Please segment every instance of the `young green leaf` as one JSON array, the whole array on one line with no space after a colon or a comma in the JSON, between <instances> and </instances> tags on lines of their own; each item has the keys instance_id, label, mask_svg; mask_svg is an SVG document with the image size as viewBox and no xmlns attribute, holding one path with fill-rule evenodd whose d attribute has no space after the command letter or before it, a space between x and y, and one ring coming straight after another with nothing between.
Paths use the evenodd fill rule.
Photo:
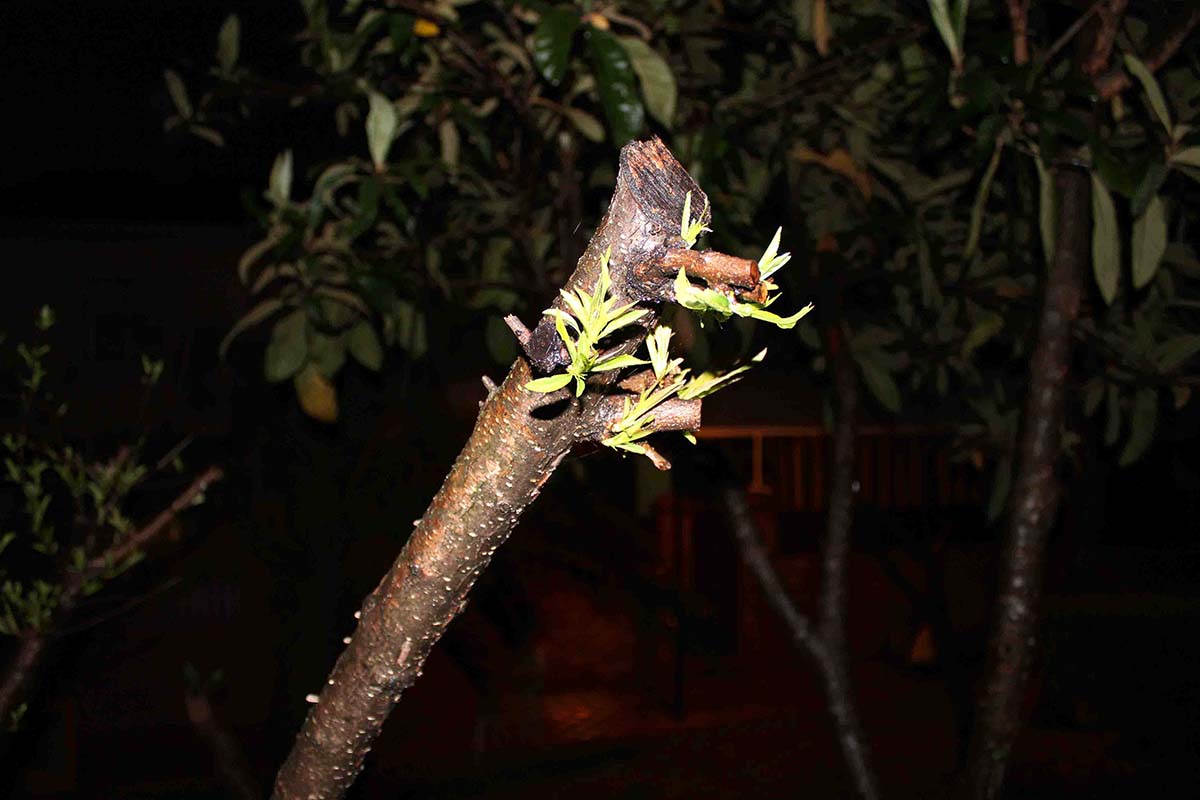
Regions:
<instances>
[{"instance_id":1,"label":"young green leaf","mask_svg":"<svg viewBox=\"0 0 1200 800\"><path fill-rule=\"evenodd\" d=\"M648 361L639 358L631 354L621 354L595 364L592 369L593 372L602 372L615 370L633 366L646 365Z\"/></svg>"},{"instance_id":2,"label":"young green leaf","mask_svg":"<svg viewBox=\"0 0 1200 800\"><path fill-rule=\"evenodd\" d=\"M1091 172L1093 225L1092 232L1092 255L1094 276L1105 303L1111 305L1117 295L1120 267L1120 241L1116 213L1112 198L1107 188L1096 173Z\"/></svg>"},{"instance_id":3,"label":"young green leaf","mask_svg":"<svg viewBox=\"0 0 1200 800\"><path fill-rule=\"evenodd\" d=\"M1132 238L1132 276L1133 286L1139 289L1149 284L1154 277L1166 248L1167 240L1167 228L1165 207L1161 197L1155 196L1148 204L1144 214L1134 220Z\"/></svg>"},{"instance_id":4,"label":"young green leaf","mask_svg":"<svg viewBox=\"0 0 1200 800\"><path fill-rule=\"evenodd\" d=\"M1142 457L1152 442L1156 425L1158 406L1157 390L1150 388L1142 388L1136 393L1131 416L1129 436L1119 458L1119 465L1128 466Z\"/></svg>"},{"instance_id":5,"label":"young green leaf","mask_svg":"<svg viewBox=\"0 0 1200 800\"><path fill-rule=\"evenodd\" d=\"M526 390L534 392L545 393L555 392L563 388L571 381L573 376L567 373L563 373L544 377L533 380L525 385Z\"/></svg>"}]
</instances>

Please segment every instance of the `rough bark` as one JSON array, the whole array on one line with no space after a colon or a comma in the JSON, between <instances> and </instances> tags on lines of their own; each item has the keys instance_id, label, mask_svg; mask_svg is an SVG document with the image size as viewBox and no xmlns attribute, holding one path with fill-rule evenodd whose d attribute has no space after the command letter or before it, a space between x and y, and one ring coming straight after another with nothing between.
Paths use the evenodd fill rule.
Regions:
<instances>
[{"instance_id":1,"label":"rough bark","mask_svg":"<svg viewBox=\"0 0 1200 800\"><path fill-rule=\"evenodd\" d=\"M864 735L853 698L845 628L846 588L851 535L853 527L856 468L855 453L859 396L855 366L835 327L831 329L829 338L833 384L838 407L833 440L833 459L826 536L821 555L821 579L819 601L819 633L825 648L828 664L825 674L827 685L827 699L839 740L860 797L871 799L878 797L877 781L871 768Z\"/></svg>"},{"instance_id":2,"label":"rough bark","mask_svg":"<svg viewBox=\"0 0 1200 800\"><path fill-rule=\"evenodd\" d=\"M1058 208L1057 241L1046 281L1044 299L1030 371L1011 507L1002 545L1002 562L986 667L964 773L959 792L960 797L991 800L999 795L1015 740L1020 730L1025 686L1034 652L1037 614L1040 602L1046 542L1059 506L1060 486L1057 470L1061 445L1061 431L1067 406L1072 327L1077 315L1089 253L1089 185L1087 173L1068 167L1057 167L1055 174Z\"/></svg>"},{"instance_id":3,"label":"rough bark","mask_svg":"<svg viewBox=\"0 0 1200 800\"><path fill-rule=\"evenodd\" d=\"M50 623L42 629L25 631L20 638L15 652L5 669L0 685L0 731L9 724L13 714L24 702L39 672L55 631L69 619L83 597L85 587L113 566L121 563L136 552L143 549L166 530L170 522L196 501L209 485L222 477L222 471L214 465L199 476L165 508L149 522L104 551L91 557L80 572L64 571L62 588Z\"/></svg>"},{"instance_id":4,"label":"rough bark","mask_svg":"<svg viewBox=\"0 0 1200 800\"><path fill-rule=\"evenodd\" d=\"M832 323L828 329L834 388L838 408L833 439L833 460L827 528L821 556L818 616L815 622L798 609L775 571L749 507L744 489L726 474L720 491L721 505L740 549L742 559L760 586L768 602L783 621L794 644L813 661L821 677L836 736L857 795L866 800L873 800L880 795L863 731L857 715L850 675L845 628L846 588L849 552L853 524L856 464L857 413L859 394L854 364L842 342L837 328ZM828 307L840 307L838 292L830 293Z\"/></svg>"},{"instance_id":5,"label":"rough bark","mask_svg":"<svg viewBox=\"0 0 1200 800\"><path fill-rule=\"evenodd\" d=\"M580 401L565 399L546 405L546 397L523 389L536 370L550 373L565 363L565 354L549 317L544 317L531 333L514 324L526 354L487 399L469 440L394 564L361 607L358 626L320 693L276 779L274 795L279 798L340 798L362 770L363 760L403 690L415 681L432 647L464 604L471 586L564 457L577 443L604 437L620 414L621 398L612 393L615 373L599 375ZM634 350L657 319L661 303L672 298L672 272L663 265L667 252L685 247L678 233L685 194L692 192L692 208L707 208L703 192L658 139L630 144L622 150L616 187L610 207L565 288L591 289L599 275L601 256L611 248L612 293L623 302L636 302L649 311L620 347L624 353ZM656 416L659 429L696 429L701 419L698 401L669 401Z\"/></svg>"}]
</instances>

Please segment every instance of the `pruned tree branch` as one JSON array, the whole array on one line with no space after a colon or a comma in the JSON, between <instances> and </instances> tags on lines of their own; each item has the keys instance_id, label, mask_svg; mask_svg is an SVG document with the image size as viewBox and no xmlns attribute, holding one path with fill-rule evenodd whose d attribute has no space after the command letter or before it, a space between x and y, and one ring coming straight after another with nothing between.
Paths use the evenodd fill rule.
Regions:
<instances>
[{"instance_id":1,"label":"pruned tree branch","mask_svg":"<svg viewBox=\"0 0 1200 800\"><path fill-rule=\"evenodd\" d=\"M274 785L275 798L340 798L360 773L364 758L402 692L415 681L428 654L448 624L463 607L473 583L573 446L605 437L620 416L623 400L611 394L619 375L614 371L592 376L581 400L544 405L546 396L524 388L537 371L547 373L565 364L560 339L549 316L543 316L526 340L526 358L519 359L482 408L473 433L394 564L362 606L357 627L318 696ZM616 186L610 207L564 289L591 289L600 277L602 258L607 253L613 295L620 304L636 303L647 312L619 348L631 353L657 321L663 303L672 299L671 279L661 265L673 252L686 247L679 234L684 198L690 191L694 207L707 206L703 193L665 146L658 139L632 143L622 149ZM657 429L695 429L701 420L698 401L673 400L655 409Z\"/></svg>"}]
</instances>

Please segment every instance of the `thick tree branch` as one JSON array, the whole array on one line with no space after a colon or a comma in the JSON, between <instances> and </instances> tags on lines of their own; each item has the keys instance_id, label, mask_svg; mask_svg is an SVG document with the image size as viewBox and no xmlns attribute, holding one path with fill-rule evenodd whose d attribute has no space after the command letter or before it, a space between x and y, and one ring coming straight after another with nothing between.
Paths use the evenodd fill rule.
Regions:
<instances>
[{"instance_id":1,"label":"thick tree branch","mask_svg":"<svg viewBox=\"0 0 1200 800\"><path fill-rule=\"evenodd\" d=\"M1068 375L1071 358L1071 330L1078 311L1089 250L1089 187L1087 174L1074 168L1059 166L1055 174L1058 203L1058 237L1045 288L1045 296L1030 371L1010 514L1002 547L1002 564L984 679L960 791L961 798L992 800L999 795L1014 742L1020 729L1025 685L1033 655L1046 541L1059 506L1060 488L1056 469L1061 448L1061 433L1068 397Z\"/></svg>"},{"instance_id":2,"label":"thick tree branch","mask_svg":"<svg viewBox=\"0 0 1200 800\"><path fill-rule=\"evenodd\" d=\"M577 443L604 437L620 414L621 398L601 393L619 378L615 372L593 377L582 400L553 404L535 413L545 396L524 389L534 374L530 363L545 372L563 365L560 341L551 319L545 315L527 339L528 361L520 358L484 405L469 440L394 564L362 605L358 626L320 693L275 781L275 798L341 798L363 767L363 760L403 690L413 683L433 645L465 603L471 586L565 456ZM617 183L610 207L565 288L591 290L600 275L602 255L608 252L613 294L620 303L638 303L649 312L621 350L632 351L657 320L662 302L670 299L670 280L646 265L658 265L669 250L684 247L678 231L686 193L705 206L704 194L658 139L630 144L622 150ZM655 415L658 428L692 429L699 424L699 404L677 401L662 406Z\"/></svg>"}]
</instances>

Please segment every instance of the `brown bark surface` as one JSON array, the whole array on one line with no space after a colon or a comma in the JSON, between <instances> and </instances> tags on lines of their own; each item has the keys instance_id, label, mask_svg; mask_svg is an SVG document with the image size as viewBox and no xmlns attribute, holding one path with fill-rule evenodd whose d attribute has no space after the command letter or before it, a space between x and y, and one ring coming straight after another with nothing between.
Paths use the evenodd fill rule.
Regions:
<instances>
[{"instance_id":1,"label":"brown bark surface","mask_svg":"<svg viewBox=\"0 0 1200 800\"><path fill-rule=\"evenodd\" d=\"M1046 541L1057 514L1061 492L1057 471L1068 392L1072 326L1077 316L1089 252L1089 179L1086 173L1071 167L1059 167L1054 171L1058 204L1057 240L1046 283L1035 349L1032 357L1014 485L1002 549L1002 562L986 667L959 796L991 800L999 795L1012 749L1021 725L1025 686L1034 652L1037 612L1040 602Z\"/></svg>"},{"instance_id":2,"label":"brown bark surface","mask_svg":"<svg viewBox=\"0 0 1200 800\"><path fill-rule=\"evenodd\" d=\"M358 626L332 671L276 779L274 795L279 798L334 798L342 796L361 771L365 756L404 689L414 683L429 652L450 621L462 609L471 586L564 457L576 443L603 438L620 414L620 397L609 393L617 374L599 375L578 402L567 397L547 406L547 397L523 389L537 371L556 372L565 362L565 354L549 317L543 317L522 343L528 359L519 359L484 404L472 435L394 564L362 605ZM657 320L661 303L671 298L671 273L662 266L668 251L684 248L679 232L685 194L692 192L692 208L707 208L703 193L665 146L658 139L628 144L622 151L616 187L610 207L565 288L591 290L600 274L600 257L611 248L612 293L622 302L639 302L648 312L619 349L631 353ZM695 429L700 425L699 401L668 401L657 416L659 429Z\"/></svg>"}]
</instances>

